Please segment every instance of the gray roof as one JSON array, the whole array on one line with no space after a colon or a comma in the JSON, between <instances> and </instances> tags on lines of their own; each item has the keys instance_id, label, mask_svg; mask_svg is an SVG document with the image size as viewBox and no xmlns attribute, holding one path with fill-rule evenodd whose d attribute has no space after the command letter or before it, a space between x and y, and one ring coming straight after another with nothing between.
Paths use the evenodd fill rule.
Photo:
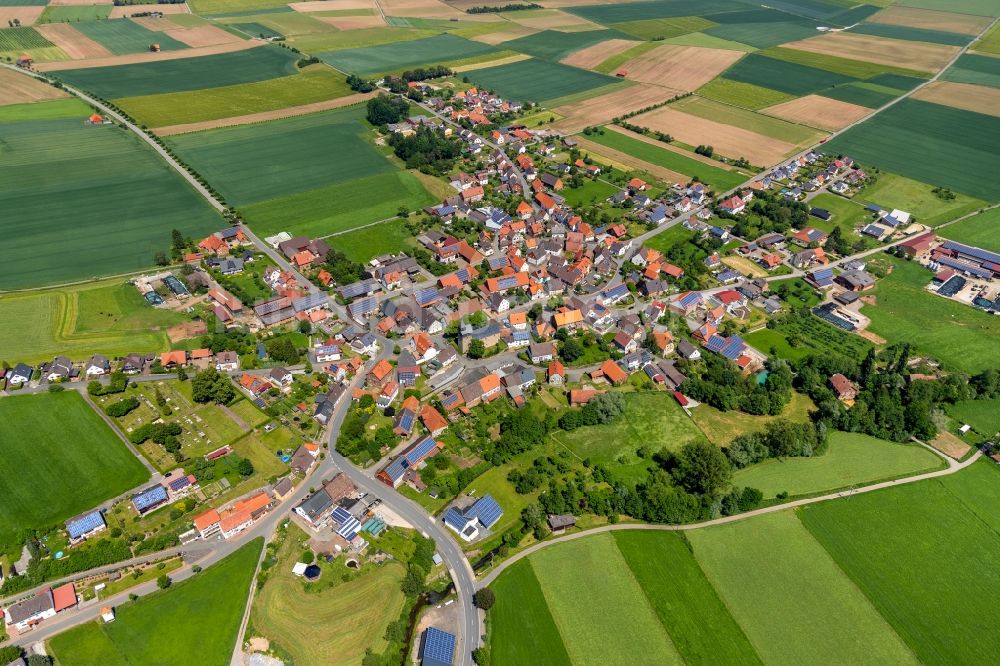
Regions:
<instances>
[{"instance_id":1,"label":"gray roof","mask_svg":"<svg viewBox=\"0 0 1000 666\"><path fill-rule=\"evenodd\" d=\"M314 521L328 509L333 506L333 500L327 492L320 490L302 502L297 508L301 510L310 521Z\"/></svg>"},{"instance_id":2,"label":"gray roof","mask_svg":"<svg viewBox=\"0 0 1000 666\"><path fill-rule=\"evenodd\" d=\"M11 619L12 623L19 623L43 612L54 609L54 604L51 591L47 590L36 596L9 607L7 612Z\"/></svg>"}]
</instances>

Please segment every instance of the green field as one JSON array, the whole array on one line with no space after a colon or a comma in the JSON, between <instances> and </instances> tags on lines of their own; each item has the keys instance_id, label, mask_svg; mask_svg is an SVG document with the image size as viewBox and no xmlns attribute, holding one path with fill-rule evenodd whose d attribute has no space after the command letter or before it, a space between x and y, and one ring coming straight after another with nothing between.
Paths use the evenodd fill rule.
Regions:
<instances>
[{"instance_id":1,"label":"green field","mask_svg":"<svg viewBox=\"0 0 1000 666\"><path fill-rule=\"evenodd\" d=\"M826 221L813 217L809 217L809 225L829 233L835 228L840 227L846 239L856 239L858 235L854 228L865 225L873 215L870 211L866 211L863 205L857 201L829 193L824 192L812 198L809 202L809 206L823 208L831 213L831 219Z\"/></svg>"},{"instance_id":2,"label":"green field","mask_svg":"<svg viewBox=\"0 0 1000 666\"><path fill-rule=\"evenodd\" d=\"M1000 209L992 209L946 227L940 230L940 235L949 239L995 252L1000 252Z\"/></svg>"},{"instance_id":3,"label":"green field","mask_svg":"<svg viewBox=\"0 0 1000 666\"><path fill-rule=\"evenodd\" d=\"M752 52L756 50L753 46L718 37L701 32L697 32L666 39L662 43L689 46L695 46L707 48L715 48L740 51L743 52Z\"/></svg>"},{"instance_id":4,"label":"green field","mask_svg":"<svg viewBox=\"0 0 1000 666\"><path fill-rule=\"evenodd\" d=\"M403 42L398 42L360 48L344 49L317 54L319 58L341 71L366 76L383 73L400 71L422 65L445 64L473 57L499 53L499 48L447 34L442 34L437 36Z\"/></svg>"},{"instance_id":5,"label":"green field","mask_svg":"<svg viewBox=\"0 0 1000 666\"><path fill-rule=\"evenodd\" d=\"M159 44L161 51L170 51L190 48L185 44L172 38L163 32L152 31L128 19L117 19L100 21L86 21L75 23L73 27L86 36L102 45L115 55L119 55L148 52L151 44Z\"/></svg>"},{"instance_id":6,"label":"green field","mask_svg":"<svg viewBox=\"0 0 1000 666\"><path fill-rule=\"evenodd\" d=\"M167 248L172 227L187 235L198 236L217 228L222 221L200 196L133 133L113 125L86 126L83 113L78 118L24 121L0 125L4 149L0 154L0 204L7 220L6 260L0 268L0 288L11 289L63 283L143 269L153 264L153 252Z\"/></svg>"},{"instance_id":7,"label":"green field","mask_svg":"<svg viewBox=\"0 0 1000 666\"><path fill-rule=\"evenodd\" d=\"M465 73L471 80L481 87L489 89L504 97L521 101L546 102L611 86L621 84L621 80L606 75L543 60L531 59L503 65L473 70Z\"/></svg>"},{"instance_id":8,"label":"green field","mask_svg":"<svg viewBox=\"0 0 1000 666\"><path fill-rule=\"evenodd\" d=\"M283 37L283 34L263 24L255 22L243 22L226 23L227 27L230 31L234 30L250 37L259 37L263 39L270 39Z\"/></svg>"},{"instance_id":9,"label":"green field","mask_svg":"<svg viewBox=\"0 0 1000 666\"><path fill-rule=\"evenodd\" d=\"M655 42L640 42L624 51L610 57L596 66L592 68L594 71L606 74L611 74L626 62L656 48L659 44Z\"/></svg>"},{"instance_id":10,"label":"green field","mask_svg":"<svg viewBox=\"0 0 1000 666\"><path fill-rule=\"evenodd\" d=\"M888 276L879 281L873 293L877 299L877 305L865 305L861 312L871 319L870 330L891 342L910 342L921 352L935 356L952 369L973 373L989 368L1000 367L1000 321L983 311L928 292L923 288L930 281L931 273L917 263L894 260L895 270Z\"/></svg>"},{"instance_id":11,"label":"green field","mask_svg":"<svg viewBox=\"0 0 1000 666\"><path fill-rule=\"evenodd\" d=\"M1000 431L1000 398L994 399L968 400L956 402L948 407L947 412L958 422L971 425L976 431L985 436L991 437Z\"/></svg>"},{"instance_id":12,"label":"green field","mask_svg":"<svg viewBox=\"0 0 1000 666\"><path fill-rule=\"evenodd\" d=\"M799 145L812 145L828 134L824 131L749 111L745 109L717 102L698 96L690 96L671 104L670 107L696 116L717 122L734 126L768 137Z\"/></svg>"},{"instance_id":13,"label":"green field","mask_svg":"<svg viewBox=\"0 0 1000 666\"><path fill-rule=\"evenodd\" d=\"M112 6L108 4L96 4L92 5L48 5L36 23L74 22L72 23L103 20L109 17Z\"/></svg>"},{"instance_id":14,"label":"green field","mask_svg":"<svg viewBox=\"0 0 1000 666\"><path fill-rule=\"evenodd\" d=\"M149 472L75 390L61 393L8 397L0 400L0 449L5 453L0 458L0 542L6 543L15 531L28 528L46 528L95 507L104 501L138 486L149 479Z\"/></svg>"},{"instance_id":15,"label":"green field","mask_svg":"<svg viewBox=\"0 0 1000 666\"><path fill-rule=\"evenodd\" d=\"M656 146L609 129L602 134L592 134L588 138L595 142L626 153L644 161L696 178L712 187L716 191L726 191L744 182L748 178L736 171L728 171L721 167L715 167L677 152Z\"/></svg>"},{"instance_id":16,"label":"green field","mask_svg":"<svg viewBox=\"0 0 1000 666\"><path fill-rule=\"evenodd\" d=\"M626 39L630 36L615 30L591 30L576 32L564 32L553 30L545 30L540 32L500 43L500 47L527 54L537 58L558 61L571 53L609 39Z\"/></svg>"},{"instance_id":17,"label":"green field","mask_svg":"<svg viewBox=\"0 0 1000 666\"><path fill-rule=\"evenodd\" d=\"M873 664L918 663L899 636L803 526L792 512L786 511L726 525L687 532L697 561L766 664L832 663ZM843 510L844 502L831 502L821 505L834 511ZM869 542L851 538L852 542L865 545Z\"/></svg>"},{"instance_id":18,"label":"green field","mask_svg":"<svg viewBox=\"0 0 1000 666\"><path fill-rule=\"evenodd\" d=\"M922 72L875 63L797 50L790 48L774 47L760 52L759 55L830 72L857 79L867 79L888 73L910 77L922 77Z\"/></svg>"},{"instance_id":19,"label":"green field","mask_svg":"<svg viewBox=\"0 0 1000 666\"><path fill-rule=\"evenodd\" d=\"M934 194L932 185L907 178L891 173L881 172L876 183L863 189L854 199L859 202L874 203L888 210L896 208L910 212L919 222L933 226L963 216L984 206L986 202L961 194L956 194L954 199L943 199Z\"/></svg>"},{"instance_id":20,"label":"green field","mask_svg":"<svg viewBox=\"0 0 1000 666\"><path fill-rule=\"evenodd\" d=\"M108 624L92 622L78 626L53 638L49 645L62 666L101 664L107 666L153 666L166 663L167 655L197 654L199 662L207 664L226 664L231 658L263 540L258 538L248 543L231 555L191 578L163 591L156 592L137 601L115 607L116 620Z\"/></svg>"},{"instance_id":21,"label":"green field","mask_svg":"<svg viewBox=\"0 0 1000 666\"><path fill-rule=\"evenodd\" d=\"M31 27L17 27L0 29L0 52L11 51L21 51L30 49L54 47L55 45Z\"/></svg>"},{"instance_id":22,"label":"green field","mask_svg":"<svg viewBox=\"0 0 1000 666\"><path fill-rule=\"evenodd\" d=\"M715 78L695 92L702 97L720 102L755 110L793 100L796 96L778 91L750 84L719 78Z\"/></svg>"},{"instance_id":23,"label":"green field","mask_svg":"<svg viewBox=\"0 0 1000 666\"><path fill-rule=\"evenodd\" d=\"M611 25L612 28L645 40L675 37L703 30L718 25L714 22L698 16L689 16L687 17L649 19L616 23Z\"/></svg>"},{"instance_id":24,"label":"green field","mask_svg":"<svg viewBox=\"0 0 1000 666\"><path fill-rule=\"evenodd\" d=\"M604 24L652 19L695 16L709 16L716 13L746 9L747 5L736 0L648 0L641 2L571 7L567 7L566 11L591 21Z\"/></svg>"},{"instance_id":25,"label":"green field","mask_svg":"<svg viewBox=\"0 0 1000 666\"><path fill-rule=\"evenodd\" d=\"M796 96L806 95L817 91L853 81L855 79L840 74L795 63L750 53L723 73L724 78L780 91Z\"/></svg>"},{"instance_id":26,"label":"green field","mask_svg":"<svg viewBox=\"0 0 1000 666\"><path fill-rule=\"evenodd\" d=\"M943 73L941 79L962 83L977 84L1000 88L1000 58L967 53L961 56L954 65Z\"/></svg>"},{"instance_id":27,"label":"green field","mask_svg":"<svg viewBox=\"0 0 1000 666\"><path fill-rule=\"evenodd\" d=\"M363 177L392 172L396 168L361 136L368 131L364 124L365 107L349 107L341 109L253 125L219 129L169 137L167 141L185 161L215 186L232 205L240 206L343 183ZM330 159L334 155L350 155L350 159Z\"/></svg>"},{"instance_id":28,"label":"green field","mask_svg":"<svg viewBox=\"0 0 1000 666\"><path fill-rule=\"evenodd\" d=\"M280 0L191 0L190 7L196 14L221 14L231 12L250 12L254 10L260 10L275 9L279 11L289 11L285 3Z\"/></svg>"},{"instance_id":29,"label":"green field","mask_svg":"<svg viewBox=\"0 0 1000 666\"><path fill-rule=\"evenodd\" d=\"M982 461L961 473L942 479L892 488L852 498L848 503L821 503L801 509L801 520L844 572L860 587L923 663L987 663L1000 651L1000 638L990 625L989 619L1000 591L1000 571L982 564L1000 549L999 523L995 511L1000 472L991 462Z\"/></svg>"},{"instance_id":30,"label":"green field","mask_svg":"<svg viewBox=\"0 0 1000 666\"><path fill-rule=\"evenodd\" d=\"M109 99L195 90L267 80L296 73L295 62L299 56L293 52L276 46L264 46L235 52L191 58L107 67L66 70L58 73L60 78L75 86Z\"/></svg>"},{"instance_id":31,"label":"green field","mask_svg":"<svg viewBox=\"0 0 1000 666\"><path fill-rule=\"evenodd\" d=\"M322 101L352 94L343 76L324 65L315 65L298 74L261 81L201 90L149 95L120 99L115 102L141 123L153 127L197 122L279 109Z\"/></svg>"},{"instance_id":32,"label":"green field","mask_svg":"<svg viewBox=\"0 0 1000 666\"><path fill-rule=\"evenodd\" d=\"M872 483L881 480L932 470L942 466L941 458L924 447L914 444L898 444L855 433L838 432L830 432L828 449L823 455L805 458L771 459L736 472L733 479L733 485L754 487L763 491L765 499L774 498L779 492L786 492L792 497L830 491Z\"/></svg>"},{"instance_id":33,"label":"green field","mask_svg":"<svg viewBox=\"0 0 1000 666\"><path fill-rule=\"evenodd\" d=\"M574 207L602 201L619 191L618 187L605 181L595 180L587 180L578 188L567 188L560 192L570 206Z\"/></svg>"},{"instance_id":34,"label":"green field","mask_svg":"<svg viewBox=\"0 0 1000 666\"><path fill-rule=\"evenodd\" d=\"M972 50L977 52L986 53L994 55L1000 55L1000 23L992 28L979 40L972 46Z\"/></svg>"},{"instance_id":35,"label":"green field","mask_svg":"<svg viewBox=\"0 0 1000 666\"><path fill-rule=\"evenodd\" d=\"M955 46L966 46L973 38L967 35L942 31L881 23L863 23L852 28L851 32L861 34L871 35L901 40L923 42Z\"/></svg>"},{"instance_id":36,"label":"green field","mask_svg":"<svg viewBox=\"0 0 1000 666\"><path fill-rule=\"evenodd\" d=\"M0 329L0 348L4 361L34 363L50 360L58 353L82 360L94 352L116 358L138 350L151 353L169 349L169 344L165 329L187 319L183 314L151 307L134 287L119 280L107 281L57 289L0 295L0 321L19 322L20 326L6 326Z\"/></svg>"},{"instance_id":37,"label":"green field","mask_svg":"<svg viewBox=\"0 0 1000 666\"><path fill-rule=\"evenodd\" d=\"M901 95L903 91L899 91L865 82L855 82L819 91L818 94L825 97L874 109L879 108Z\"/></svg>"},{"instance_id":38,"label":"green field","mask_svg":"<svg viewBox=\"0 0 1000 666\"><path fill-rule=\"evenodd\" d=\"M816 35L816 22L773 9L760 8L715 15L710 18L721 24L703 31L707 34L725 39L747 44L759 48L765 48L779 44L806 38Z\"/></svg>"},{"instance_id":39,"label":"green field","mask_svg":"<svg viewBox=\"0 0 1000 666\"><path fill-rule=\"evenodd\" d=\"M555 441L581 459L587 459L608 466L617 477L629 481L638 481L645 477L650 461L636 455L636 450L642 447L649 447L655 452L663 449L677 451L689 442L704 441L704 436L692 420L680 407L669 393L661 392L625 394L625 413L612 423L606 425L583 427L567 432L561 431L553 435Z\"/></svg>"},{"instance_id":40,"label":"green field","mask_svg":"<svg viewBox=\"0 0 1000 666\"><path fill-rule=\"evenodd\" d=\"M779 416L753 415L734 410L722 411L704 403L692 410L692 418L699 428L711 442L720 446L725 446L732 442L737 436L753 432L763 432L768 424L778 418L798 423L809 422L809 413L817 408L807 395L793 391L789 402Z\"/></svg>"},{"instance_id":41,"label":"green field","mask_svg":"<svg viewBox=\"0 0 1000 666\"><path fill-rule=\"evenodd\" d=\"M492 663L498 666L519 666L530 663L538 663L555 666L569 665L571 661L541 589L530 560L519 561L492 584L497 600L490 612L490 642Z\"/></svg>"},{"instance_id":42,"label":"green field","mask_svg":"<svg viewBox=\"0 0 1000 666\"><path fill-rule=\"evenodd\" d=\"M353 49L397 42L411 41L434 36L440 32L430 30L384 27L345 31L333 31L294 35L289 39L289 43L304 52L315 53L340 49Z\"/></svg>"},{"instance_id":43,"label":"green field","mask_svg":"<svg viewBox=\"0 0 1000 666\"><path fill-rule=\"evenodd\" d=\"M994 0L900 0L899 4L904 6L911 7L985 16L995 16L996 6Z\"/></svg>"},{"instance_id":44,"label":"green field","mask_svg":"<svg viewBox=\"0 0 1000 666\"><path fill-rule=\"evenodd\" d=\"M329 238L327 242L334 248L345 253L349 258L356 262L365 263L380 254L404 251L412 247L415 242L413 235L405 226L405 221L400 218Z\"/></svg>"},{"instance_id":45,"label":"green field","mask_svg":"<svg viewBox=\"0 0 1000 666\"><path fill-rule=\"evenodd\" d=\"M74 97L62 99L0 106L0 123L8 123L29 120L43 120L69 118L78 119L86 117L93 112L92 108Z\"/></svg>"},{"instance_id":46,"label":"green field","mask_svg":"<svg viewBox=\"0 0 1000 666\"><path fill-rule=\"evenodd\" d=\"M968 195L992 201L1000 200L1000 181L992 176L1000 167L1000 132L996 132L996 117L905 98L886 110L831 140L824 148L829 151L849 154L855 159L908 177L946 187ZM933 160L925 158L933 154Z\"/></svg>"}]
</instances>

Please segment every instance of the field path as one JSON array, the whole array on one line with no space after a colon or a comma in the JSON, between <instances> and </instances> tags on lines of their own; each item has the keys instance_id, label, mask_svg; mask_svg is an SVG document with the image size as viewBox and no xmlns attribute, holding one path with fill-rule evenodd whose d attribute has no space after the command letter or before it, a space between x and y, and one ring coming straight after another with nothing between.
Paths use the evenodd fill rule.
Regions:
<instances>
[{"instance_id":1,"label":"field path","mask_svg":"<svg viewBox=\"0 0 1000 666\"><path fill-rule=\"evenodd\" d=\"M559 543L587 537L598 533L622 530L686 531L726 524L820 502L849 498L855 495L949 475L959 471L975 463L982 456L982 452L978 450L964 462L958 462L945 456L922 442L918 442L949 463L946 468L899 479L875 483L870 485L760 508L747 512L697 523L680 525L667 525L636 523L622 523L607 525L574 533L538 543L528 548L503 562L477 583L479 589L488 586L505 570L520 560L538 551Z\"/></svg>"}]
</instances>

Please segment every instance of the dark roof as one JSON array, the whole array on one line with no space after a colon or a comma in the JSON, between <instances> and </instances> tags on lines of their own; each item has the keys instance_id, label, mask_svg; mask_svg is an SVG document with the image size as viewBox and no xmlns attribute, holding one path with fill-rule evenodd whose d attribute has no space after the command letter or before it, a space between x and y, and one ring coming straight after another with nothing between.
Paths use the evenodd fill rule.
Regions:
<instances>
[{"instance_id":1,"label":"dark roof","mask_svg":"<svg viewBox=\"0 0 1000 666\"><path fill-rule=\"evenodd\" d=\"M45 590L36 596L16 604L7 608L7 614L10 616L12 623L16 623L21 622L47 610L54 609L54 605L51 591Z\"/></svg>"},{"instance_id":2,"label":"dark roof","mask_svg":"<svg viewBox=\"0 0 1000 666\"><path fill-rule=\"evenodd\" d=\"M424 633L421 662L422 666L452 666L456 639L454 635L433 627L428 627Z\"/></svg>"}]
</instances>

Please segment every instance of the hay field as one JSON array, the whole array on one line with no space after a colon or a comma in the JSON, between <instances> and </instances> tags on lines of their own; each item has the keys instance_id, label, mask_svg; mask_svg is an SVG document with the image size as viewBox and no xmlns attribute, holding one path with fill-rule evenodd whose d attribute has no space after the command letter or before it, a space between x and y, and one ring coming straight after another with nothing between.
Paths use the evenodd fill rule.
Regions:
<instances>
[{"instance_id":1,"label":"hay field","mask_svg":"<svg viewBox=\"0 0 1000 666\"><path fill-rule=\"evenodd\" d=\"M5 68L0 68L0 106L7 105L42 101L68 97L67 93L52 86L25 75L20 74Z\"/></svg>"},{"instance_id":2,"label":"hay field","mask_svg":"<svg viewBox=\"0 0 1000 666\"><path fill-rule=\"evenodd\" d=\"M809 95L791 101L762 109L763 113L793 122L832 131L841 129L863 118L872 112L870 108L815 95Z\"/></svg>"},{"instance_id":3,"label":"hay field","mask_svg":"<svg viewBox=\"0 0 1000 666\"><path fill-rule=\"evenodd\" d=\"M38 27L39 32L61 49L73 60L109 57L113 54L106 47L77 30L73 25L66 23L55 23L42 25Z\"/></svg>"},{"instance_id":4,"label":"hay field","mask_svg":"<svg viewBox=\"0 0 1000 666\"><path fill-rule=\"evenodd\" d=\"M242 39L218 27L211 25L201 26L202 27L165 29L164 34L190 47L194 48L242 42Z\"/></svg>"},{"instance_id":5,"label":"hay field","mask_svg":"<svg viewBox=\"0 0 1000 666\"><path fill-rule=\"evenodd\" d=\"M913 98L979 113L1000 117L1000 89L972 84L958 83L946 81L934 81L913 94Z\"/></svg>"},{"instance_id":6,"label":"hay field","mask_svg":"<svg viewBox=\"0 0 1000 666\"><path fill-rule=\"evenodd\" d=\"M986 17L960 14L948 12L899 6L890 6L868 18L869 22L904 26L923 29L935 30L970 35L976 35L989 25L990 19Z\"/></svg>"},{"instance_id":7,"label":"hay field","mask_svg":"<svg viewBox=\"0 0 1000 666\"><path fill-rule=\"evenodd\" d=\"M669 105L673 108L706 119L734 126L775 139L799 145L810 145L819 141L825 133L812 128L770 117L741 108L723 104L697 96L690 96Z\"/></svg>"},{"instance_id":8,"label":"hay field","mask_svg":"<svg viewBox=\"0 0 1000 666\"><path fill-rule=\"evenodd\" d=\"M670 107L664 107L636 117L632 122L651 129L669 134L684 143L691 145L712 145L718 154L734 158L744 157L753 164L767 166L777 163L796 149L796 144L769 137L738 127L706 119L680 111Z\"/></svg>"},{"instance_id":9,"label":"hay field","mask_svg":"<svg viewBox=\"0 0 1000 666\"><path fill-rule=\"evenodd\" d=\"M592 69L606 60L636 46L642 42L624 39L610 39L579 50L567 56L560 61L564 64L587 69Z\"/></svg>"},{"instance_id":10,"label":"hay field","mask_svg":"<svg viewBox=\"0 0 1000 666\"><path fill-rule=\"evenodd\" d=\"M507 13L502 15L505 19L523 26L537 30L557 30L567 32L601 30L604 26L581 18L575 15L555 9L545 9L543 10L531 10Z\"/></svg>"},{"instance_id":11,"label":"hay field","mask_svg":"<svg viewBox=\"0 0 1000 666\"><path fill-rule=\"evenodd\" d=\"M691 91L709 82L740 59L743 54L737 51L720 49L711 49L689 46L663 45L625 63L620 68L627 70L627 79L669 87L686 91Z\"/></svg>"},{"instance_id":12,"label":"hay field","mask_svg":"<svg viewBox=\"0 0 1000 666\"><path fill-rule=\"evenodd\" d=\"M30 26L37 21L45 7L37 6L0 6L0 25L6 27L10 21L15 19L19 20L22 26Z\"/></svg>"},{"instance_id":13,"label":"hay field","mask_svg":"<svg viewBox=\"0 0 1000 666\"><path fill-rule=\"evenodd\" d=\"M615 117L665 101L681 93L682 91L656 86L630 86L621 88L610 93L567 105L556 107L554 112L564 117L556 123L555 127L569 134L581 131L586 127L607 123Z\"/></svg>"},{"instance_id":14,"label":"hay field","mask_svg":"<svg viewBox=\"0 0 1000 666\"><path fill-rule=\"evenodd\" d=\"M959 51L959 47L907 41L842 32L838 32L789 43L786 47L814 53L829 55L928 72L936 72L945 66Z\"/></svg>"}]
</instances>

